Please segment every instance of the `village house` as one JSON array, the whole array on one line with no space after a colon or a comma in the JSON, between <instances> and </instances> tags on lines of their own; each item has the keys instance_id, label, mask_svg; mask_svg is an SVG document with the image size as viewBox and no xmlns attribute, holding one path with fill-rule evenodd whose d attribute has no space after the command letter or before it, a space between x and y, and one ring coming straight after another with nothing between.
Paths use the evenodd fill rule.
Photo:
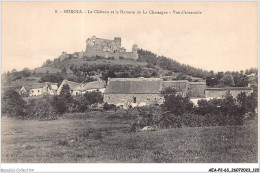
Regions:
<instances>
[{"instance_id":1,"label":"village house","mask_svg":"<svg viewBox=\"0 0 260 173\"><path fill-rule=\"evenodd\" d=\"M44 83L34 83L29 91L29 95L30 97L35 96L43 95L45 94L52 95L56 95L58 87L58 84L56 83L46 82Z\"/></svg>"},{"instance_id":2,"label":"village house","mask_svg":"<svg viewBox=\"0 0 260 173\"><path fill-rule=\"evenodd\" d=\"M251 95L249 94L253 93L253 89L250 87L227 87L225 88L209 88L205 89L205 95L206 99L220 99L224 97L228 92L234 97L232 98L237 98L238 94L243 93L241 92L245 92L247 95Z\"/></svg>"},{"instance_id":3,"label":"village house","mask_svg":"<svg viewBox=\"0 0 260 173\"><path fill-rule=\"evenodd\" d=\"M58 96L59 95L61 91L63 86L66 84L68 85L70 89L71 95L75 96L78 95L82 95L86 93L87 92L97 91L97 90L101 92L102 93L104 93L106 84L105 81L95 81L84 84L82 83L78 83L66 80L63 80L63 81L57 91Z\"/></svg>"},{"instance_id":4,"label":"village house","mask_svg":"<svg viewBox=\"0 0 260 173\"><path fill-rule=\"evenodd\" d=\"M31 87L26 86L22 86L20 90L19 89L19 93L22 97L26 97L30 95L29 94Z\"/></svg>"},{"instance_id":5,"label":"village house","mask_svg":"<svg viewBox=\"0 0 260 173\"><path fill-rule=\"evenodd\" d=\"M162 80L159 78L109 78L107 84L107 86L104 93L104 102L109 104L113 104L117 106L119 106L125 109L129 108L130 106L134 107L138 106L142 106L154 104L162 104L163 102L163 98L160 92L162 88L161 87Z\"/></svg>"}]
</instances>

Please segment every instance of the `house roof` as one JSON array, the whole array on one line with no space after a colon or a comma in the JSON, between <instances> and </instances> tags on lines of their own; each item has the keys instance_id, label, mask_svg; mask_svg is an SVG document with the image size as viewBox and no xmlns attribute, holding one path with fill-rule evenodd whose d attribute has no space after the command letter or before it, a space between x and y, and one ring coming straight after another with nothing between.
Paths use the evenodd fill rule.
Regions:
<instances>
[{"instance_id":1,"label":"house roof","mask_svg":"<svg viewBox=\"0 0 260 173\"><path fill-rule=\"evenodd\" d=\"M75 90L83 91L87 90L96 89L100 89L105 88L106 82L104 81L93 81L95 82L90 82L85 84L81 84L77 87L76 88Z\"/></svg>"},{"instance_id":2,"label":"house roof","mask_svg":"<svg viewBox=\"0 0 260 173\"><path fill-rule=\"evenodd\" d=\"M46 82L42 83L34 83L31 88L31 89L35 89L42 88L46 85L50 85L48 86L53 85L58 85L58 83Z\"/></svg>"},{"instance_id":3,"label":"house roof","mask_svg":"<svg viewBox=\"0 0 260 173\"><path fill-rule=\"evenodd\" d=\"M206 85L206 82L188 82L192 85Z\"/></svg>"},{"instance_id":4,"label":"house roof","mask_svg":"<svg viewBox=\"0 0 260 173\"><path fill-rule=\"evenodd\" d=\"M177 92L186 92L188 88L189 82L186 80L177 80L175 81L163 81L162 84L162 89L164 89L168 87L172 87L176 89Z\"/></svg>"},{"instance_id":5,"label":"house roof","mask_svg":"<svg viewBox=\"0 0 260 173\"><path fill-rule=\"evenodd\" d=\"M35 89L42 88L46 85L48 84L44 83L34 83L31 88L31 89Z\"/></svg>"},{"instance_id":6,"label":"house roof","mask_svg":"<svg viewBox=\"0 0 260 173\"><path fill-rule=\"evenodd\" d=\"M108 82L105 92L105 94L141 94L156 93L160 93L161 87L161 81L163 81L159 78L111 78L113 79L109 79Z\"/></svg>"},{"instance_id":7,"label":"house roof","mask_svg":"<svg viewBox=\"0 0 260 173\"><path fill-rule=\"evenodd\" d=\"M64 80L64 83L69 85L70 89L76 91L84 91L94 89L100 89L105 88L106 82L104 81L98 81L90 82L85 84L73 82L72 81Z\"/></svg>"},{"instance_id":8,"label":"house roof","mask_svg":"<svg viewBox=\"0 0 260 173\"><path fill-rule=\"evenodd\" d=\"M47 82L43 82L49 85L58 85L58 83Z\"/></svg>"},{"instance_id":9,"label":"house roof","mask_svg":"<svg viewBox=\"0 0 260 173\"><path fill-rule=\"evenodd\" d=\"M254 90L250 87L227 87L223 88L207 88L204 90L211 91L220 91L235 90Z\"/></svg>"},{"instance_id":10,"label":"house roof","mask_svg":"<svg viewBox=\"0 0 260 173\"><path fill-rule=\"evenodd\" d=\"M65 82L63 83L69 85L70 89L72 90L76 90L76 88L80 86L80 83L73 82L71 81L66 80L62 81Z\"/></svg>"},{"instance_id":11,"label":"house roof","mask_svg":"<svg viewBox=\"0 0 260 173\"><path fill-rule=\"evenodd\" d=\"M67 68L66 71L67 74L74 74L72 70L69 68Z\"/></svg>"},{"instance_id":12,"label":"house roof","mask_svg":"<svg viewBox=\"0 0 260 173\"><path fill-rule=\"evenodd\" d=\"M22 86L20 90L21 91L23 87L24 87L26 91L28 91L32 88L28 86Z\"/></svg>"}]
</instances>

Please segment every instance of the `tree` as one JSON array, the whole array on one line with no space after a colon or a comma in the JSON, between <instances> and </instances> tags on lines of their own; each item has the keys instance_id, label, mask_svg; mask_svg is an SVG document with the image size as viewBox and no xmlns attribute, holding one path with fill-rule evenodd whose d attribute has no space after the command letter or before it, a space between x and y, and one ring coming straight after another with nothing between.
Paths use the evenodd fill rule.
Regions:
<instances>
[{"instance_id":1,"label":"tree","mask_svg":"<svg viewBox=\"0 0 260 173\"><path fill-rule=\"evenodd\" d=\"M101 92L99 91L92 91L90 92L86 92L83 97L85 98L89 106L90 105L97 103L102 103L103 101L103 96Z\"/></svg>"},{"instance_id":2,"label":"tree","mask_svg":"<svg viewBox=\"0 0 260 173\"><path fill-rule=\"evenodd\" d=\"M72 99L69 106L69 112L85 112L88 108L89 103L88 100L87 100L82 96L78 96L73 98Z\"/></svg>"},{"instance_id":3,"label":"tree","mask_svg":"<svg viewBox=\"0 0 260 173\"><path fill-rule=\"evenodd\" d=\"M253 93L248 96L247 96L245 92L238 94L237 99L238 102L241 108L241 111L243 111L243 113L247 113L250 112L255 113L255 108L256 108L258 103L257 102L257 94L255 93Z\"/></svg>"},{"instance_id":4,"label":"tree","mask_svg":"<svg viewBox=\"0 0 260 173\"><path fill-rule=\"evenodd\" d=\"M216 78L214 77L208 77L207 76L206 81L207 86L213 87L218 84L218 82Z\"/></svg>"},{"instance_id":5,"label":"tree","mask_svg":"<svg viewBox=\"0 0 260 173\"><path fill-rule=\"evenodd\" d=\"M54 109L57 113L62 114L68 111L69 109L70 104L72 100L72 95L71 97L70 89L69 85L65 84L65 86L64 84L60 93L60 95L56 96L55 95L52 101L52 104L54 108Z\"/></svg>"},{"instance_id":6,"label":"tree","mask_svg":"<svg viewBox=\"0 0 260 173\"><path fill-rule=\"evenodd\" d=\"M3 113L7 113L9 116L16 117L24 117L25 115L26 102L25 102L19 94L19 93L12 89L7 89L9 90L6 90L3 96L2 101L2 109Z\"/></svg>"},{"instance_id":7,"label":"tree","mask_svg":"<svg viewBox=\"0 0 260 173\"><path fill-rule=\"evenodd\" d=\"M109 79L107 78L115 78L116 76L115 71L110 69L110 71L109 69L106 73L102 73L102 79L106 81Z\"/></svg>"},{"instance_id":8,"label":"tree","mask_svg":"<svg viewBox=\"0 0 260 173\"><path fill-rule=\"evenodd\" d=\"M234 79L232 75L230 74L226 74L221 78L220 83L221 83L226 86L230 86L230 87L234 86Z\"/></svg>"},{"instance_id":9,"label":"tree","mask_svg":"<svg viewBox=\"0 0 260 173\"><path fill-rule=\"evenodd\" d=\"M191 103L188 97L183 97L179 95L177 95L175 90L174 89L169 87L162 91L161 94L163 94L165 100L163 106L162 104L162 108L166 111L169 111L174 114L179 115L181 115L185 113L185 112L189 112L192 111L193 105L192 101Z\"/></svg>"}]
</instances>

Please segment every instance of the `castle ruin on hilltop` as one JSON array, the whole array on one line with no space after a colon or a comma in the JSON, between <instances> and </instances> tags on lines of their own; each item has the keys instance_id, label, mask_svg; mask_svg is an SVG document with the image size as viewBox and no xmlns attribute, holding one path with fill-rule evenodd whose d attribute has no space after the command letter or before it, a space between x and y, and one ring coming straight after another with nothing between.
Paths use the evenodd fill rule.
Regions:
<instances>
[{"instance_id":1,"label":"castle ruin on hilltop","mask_svg":"<svg viewBox=\"0 0 260 173\"><path fill-rule=\"evenodd\" d=\"M115 59L119 59L123 58L128 59L138 59L137 49L137 45L135 43L132 48L132 52L126 52L126 49L123 47L121 47L121 38L119 37L114 37L114 40L112 40L97 38L95 36L91 36L93 37L87 39L86 42L87 43L85 53L84 51L84 56L91 57L96 56L100 56L108 58L110 57L114 57Z\"/></svg>"},{"instance_id":2,"label":"castle ruin on hilltop","mask_svg":"<svg viewBox=\"0 0 260 173\"><path fill-rule=\"evenodd\" d=\"M137 52L138 48L136 44L134 44L132 48L132 52L126 52L126 49L123 47L121 47L121 38L119 37L114 37L114 40L113 40L98 38L96 36L92 36L92 37L87 39L86 42L86 47L85 52L76 52L72 54L67 54L66 52L62 52L62 54L58 57L62 60L66 58L74 58L93 57L99 56L101 57L119 59L138 59L138 55Z\"/></svg>"}]
</instances>

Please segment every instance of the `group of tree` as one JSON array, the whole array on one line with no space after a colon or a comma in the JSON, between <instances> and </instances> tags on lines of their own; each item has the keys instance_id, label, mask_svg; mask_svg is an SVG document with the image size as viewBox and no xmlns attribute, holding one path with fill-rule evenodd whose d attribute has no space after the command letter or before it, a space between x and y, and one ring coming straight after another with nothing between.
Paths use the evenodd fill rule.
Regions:
<instances>
[{"instance_id":1,"label":"group of tree","mask_svg":"<svg viewBox=\"0 0 260 173\"><path fill-rule=\"evenodd\" d=\"M15 69L14 69L11 71L9 71L3 74L3 78L5 78L5 80L7 83L7 85L13 81L24 78L29 77L31 74L31 72L29 68L24 68L23 70L19 71L18 71Z\"/></svg>"},{"instance_id":2,"label":"group of tree","mask_svg":"<svg viewBox=\"0 0 260 173\"><path fill-rule=\"evenodd\" d=\"M53 106L56 113L61 114L68 112L85 112L89 107L90 106L94 104L101 103L103 102L103 96L101 92L99 91L86 92L84 95L79 95L75 97L71 96L70 91L70 89L68 85L64 85L62 88L60 95L58 95L54 96L52 103Z\"/></svg>"},{"instance_id":3,"label":"group of tree","mask_svg":"<svg viewBox=\"0 0 260 173\"><path fill-rule=\"evenodd\" d=\"M58 72L56 73L48 73L42 74L44 75L40 78L39 82L41 83L46 82L58 83L59 85L63 80L64 78L62 74Z\"/></svg>"},{"instance_id":4,"label":"group of tree","mask_svg":"<svg viewBox=\"0 0 260 173\"><path fill-rule=\"evenodd\" d=\"M37 99L31 99L27 102L24 101L19 93L12 89L6 90L2 98L2 113L6 114L9 116L17 118L42 119L43 118L52 118L65 113L78 112L84 112L88 110L91 105L103 102L103 96L101 92L97 91L87 92L83 95L74 96L76 97L71 96L70 89L68 85L64 85L61 91L60 95L50 96L46 95L41 98Z\"/></svg>"},{"instance_id":5,"label":"group of tree","mask_svg":"<svg viewBox=\"0 0 260 173\"><path fill-rule=\"evenodd\" d=\"M193 126L213 126L240 125L244 123L245 119L245 115L248 114L250 118L254 118L256 115L255 109L257 108L257 92L253 92L252 94L248 95L245 93L241 93L235 98L228 92L223 99L212 99L207 101L203 99L198 101L198 105L195 107L188 97L183 97L177 94L173 88L167 88L161 92L164 96L165 101L162 106L162 109L165 113L160 116L155 122L155 124L165 127L170 127Z\"/></svg>"},{"instance_id":6,"label":"group of tree","mask_svg":"<svg viewBox=\"0 0 260 173\"><path fill-rule=\"evenodd\" d=\"M172 59L162 56L158 56L152 52L141 49L139 49L138 52L139 57L139 61L147 62L149 66L153 67L157 65L158 66L166 70L169 70L173 72L183 73L187 75L190 75L195 77L206 78L209 74L209 72L208 71L193 67L188 65L182 64Z\"/></svg>"},{"instance_id":7,"label":"group of tree","mask_svg":"<svg viewBox=\"0 0 260 173\"><path fill-rule=\"evenodd\" d=\"M107 81L108 77L113 78L125 78L146 77L146 78L153 77L157 77L159 76L157 70L152 68L147 68L149 69L140 66L132 65L125 65L113 64L115 65L107 64L91 64L86 63L82 64L77 64L71 65L68 67L73 73L75 75L72 80L76 82L88 82L92 80L93 81L89 76L96 75L102 74L101 78Z\"/></svg>"},{"instance_id":8,"label":"group of tree","mask_svg":"<svg viewBox=\"0 0 260 173\"><path fill-rule=\"evenodd\" d=\"M206 82L207 86L212 87L247 87L248 85L248 79L247 75L242 72L244 71L238 72L218 72L217 74L213 74L215 73L211 71L211 75L206 78Z\"/></svg>"},{"instance_id":9,"label":"group of tree","mask_svg":"<svg viewBox=\"0 0 260 173\"><path fill-rule=\"evenodd\" d=\"M256 68L249 68L251 69L246 69L245 73L246 75L250 75L252 73L258 74L258 69Z\"/></svg>"},{"instance_id":10,"label":"group of tree","mask_svg":"<svg viewBox=\"0 0 260 173\"><path fill-rule=\"evenodd\" d=\"M116 69L112 68L106 71L102 72L102 76L101 78L106 81L107 81L108 78L132 78L143 77L148 78L153 77L157 77L159 76L157 71L153 69L144 69L140 66L136 66L135 68L130 68L129 70L123 71L116 71Z\"/></svg>"}]
</instances>

